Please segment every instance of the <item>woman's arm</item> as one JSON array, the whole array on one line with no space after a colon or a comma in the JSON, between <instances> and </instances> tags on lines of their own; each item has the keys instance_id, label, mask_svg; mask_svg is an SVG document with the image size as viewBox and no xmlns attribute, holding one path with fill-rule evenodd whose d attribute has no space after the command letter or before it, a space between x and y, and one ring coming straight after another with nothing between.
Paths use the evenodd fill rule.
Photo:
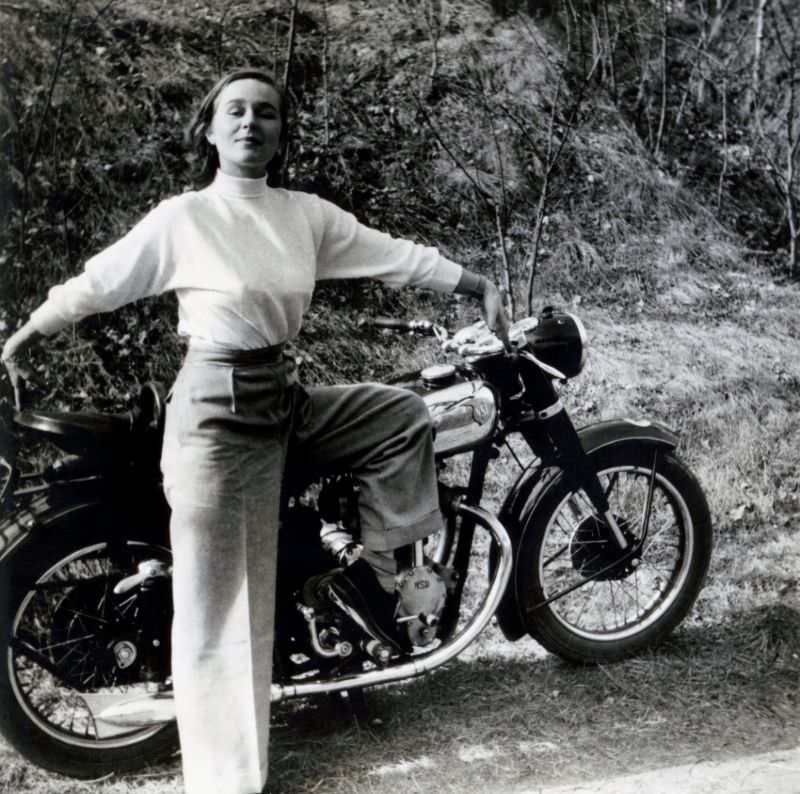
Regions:
<instances>
[{"instance_id":1,"label":"woman's arm","mask_svg":"<svg viewBox=\"0 0 800 794\"><path fill-rule=\"evenodd\" d=\"M333 278L373 277L393 286L413 285L468 295L482 301L482 312L489 328L508 346L508 323L500 291L492 282L443 257L437 249L396 238L360 224L353 215L322 199L313 196L307 205L318 242L318 279Z\"/></svg>"},{"instance_id":2,"label":"woman's arm","mask_svg":"<svg viewBox=\"0 0 800 794\"><path fill-rule=\"evenodd\" d=\"M314 196L306 196L303 204L314 233L317 246L317 280L361 278L365 277L379 280L392 287L415 286L445 292L453 292L461 274L461 266L445 257L434 247L422 245L409 240L395 237L362 224L350 213L327 201Z\"/></svg>"},{"instance_id":3,"label":"woman's arm","mask_svg":"<svg viewBox=\"0 0 800 794\"><path fill-rule=\"evenodd\" d=\"M124 236L88 260L83 272L50 289L47 298L31 315L27 323L19 332L18 344L23 344L29 336L28 326L46 337L90 315L111 311L141 298L157 294L168 288L173 258L175 211L178 205L174 199L168 199L152 210Z\"/></svg>"},{"instance_id":4,"label":"woman's arm","mask_svg":"<svg viewBox=\"0 0 800 794\"><path fill-rule=\"evenodd\" d=\"M72 323L88 315L101 311L109 311L138 298L161 291L166 284L169 274L163 263L168 252L164 230L169 228L164 216L174 202L166 201L152 211L124 237L89 260L83 272L50 290L47 298L20 328L7 339L0 354L0 361L5 367L15 387L20 377L29 377L25 367L19 364L20 357L43 337L53 334Z\"/></svg>"},{"instance_id":5,"label":"woman's arm","mask_svg":"<svg viewBox=\"0 0 800 794\"><path fill-rule=\"evenodd\" d=\"M476 274L466 269L462 269L461 277L453 292L459 294L464 294L482 301L482 313L489 329L499 337L507 349L510 345L508 335L508 319L506 315L502 294L495 284L489 281L484 276Z\"/></svg>"}]
</instances>

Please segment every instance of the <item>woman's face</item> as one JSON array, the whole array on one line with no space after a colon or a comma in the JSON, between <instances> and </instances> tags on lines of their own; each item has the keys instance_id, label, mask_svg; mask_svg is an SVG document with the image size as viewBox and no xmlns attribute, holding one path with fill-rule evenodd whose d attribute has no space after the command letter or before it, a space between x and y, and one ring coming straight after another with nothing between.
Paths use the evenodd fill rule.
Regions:
<instances>
[{"instance_id":1,"label":"woman's face","mask_svg":"<svg viewBox=\"0 0 800 794\"><path fill-rule=\"evenodd\" d=\"M234 81L223 88L216 100L212 119L206 138L217 149L221 171L231 176L257 178L265 176L267 165L279 149L281 128L280 99L277 91L270 85L260 80L247 78Z\"/></svg>"}]
</instances>

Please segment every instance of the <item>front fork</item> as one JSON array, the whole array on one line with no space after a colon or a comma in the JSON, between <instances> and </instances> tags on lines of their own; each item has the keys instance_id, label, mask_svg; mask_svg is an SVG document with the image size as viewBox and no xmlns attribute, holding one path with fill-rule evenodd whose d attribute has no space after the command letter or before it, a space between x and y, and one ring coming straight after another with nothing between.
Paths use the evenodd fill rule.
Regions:
<instances>
[{"instance_id":1,"label":"front fork","mask_svg":"<svg viewBox=\"0 0 800 794\"><path fill-rule=\"evenodd\" d=\"M558 463L576 490L580 488L585 492L598 515L602 517L611 532L612 537L620 551L628 551L632 545L621 529L610 507L609 501L595 470L582 446L577 432L561 401L557 399L554 403L542 410L536 412L536 420L534 428L523 427L519 430L534 451L541 443L540 438L542 429L550 441Z\"/></svg>"}]
</instances>

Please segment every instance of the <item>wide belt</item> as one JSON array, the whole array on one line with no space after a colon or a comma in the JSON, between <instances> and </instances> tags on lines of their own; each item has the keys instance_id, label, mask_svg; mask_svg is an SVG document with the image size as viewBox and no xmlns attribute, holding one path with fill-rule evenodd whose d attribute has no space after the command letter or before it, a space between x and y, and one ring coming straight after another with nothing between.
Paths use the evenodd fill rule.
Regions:
<instances>
[{"instance_id":1,"label":"wide belt","mask_svg":"<svg viewBox=\"0 0 800 794\"><path fill-rule=\"evenodd\" d=\"M233 366L264 365L277 363L284 359L284 343L259 348L247 349L240 349L228 348L206 342L192 339L189 343L186 356L186 362L192 362L215 363Z\"/></svg>"}]
</instances>

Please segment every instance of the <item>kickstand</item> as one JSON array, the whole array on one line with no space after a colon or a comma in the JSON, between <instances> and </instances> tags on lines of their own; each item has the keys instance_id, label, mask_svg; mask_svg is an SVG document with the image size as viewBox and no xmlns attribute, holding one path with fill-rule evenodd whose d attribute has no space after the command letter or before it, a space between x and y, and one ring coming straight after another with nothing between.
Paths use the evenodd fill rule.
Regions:
<instances>
[{"instance_id":1,"label":"kickstand","mask_svg":"<svg viewBox=\"0 0 800 794\"><path fill-rule=\"evenodd\" d=\"M368 723L368 712L365 694L363 689L346 690L352 713L355 719L360 722Z\"/></svg>"},{"instance_id":2,"label":"kickstand","mask_svg":"<svg viewBox=\"0 0 800 794\"><path fill-rule=\"evenodd\" d=\"M365 727L369 730L379 728L385 723L382 718L375 716L370 716L365 694L364 689L358 689L346 690L330 694L330 702L339 708L343 707L345 702L348 704L350 713L358 725Z\"/></svg>"}]
</instances>

